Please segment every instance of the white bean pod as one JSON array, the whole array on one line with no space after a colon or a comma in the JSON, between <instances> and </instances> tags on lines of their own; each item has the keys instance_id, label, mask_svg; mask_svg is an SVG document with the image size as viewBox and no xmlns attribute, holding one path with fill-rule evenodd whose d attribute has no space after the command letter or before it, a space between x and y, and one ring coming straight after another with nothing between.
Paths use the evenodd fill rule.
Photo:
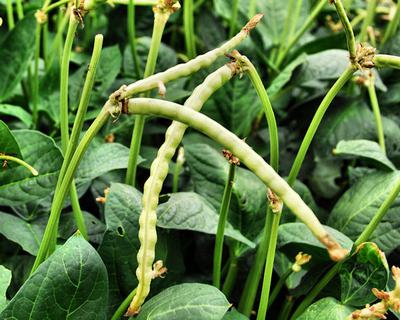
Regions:
<instances>
[{"instance_id":1,"label":"white bean pod","mask_svg":"<svg viewBox=\"0 0 400 320\"><path fill-rule=\"evenodd\" d=\"M153 162L150 169L150 176L144 185L143 200L143 208L139 220L140 229L139 232L139 238L141 245L137 255L138 265L136 272L138 283L136 294L131 303L126 315L131 315L136 314L150 291L150 286L154 272L152 267L155 257L155 245L157 240L156 225L157 218L156 214L159 198L163 183L168 173L169 163L174 155L182 140L184 133L188 126L179 122L174 121L167 130L165 136L165 141L158 151L156 159ZM209 99L212 94L232 78L236 69L234 62L220 68L208 76L203 83L196 87L192 94L186 101L183 107L191 109L195 111L200 111L205 102Z\"/></svg>"},{"instance_id":2,"label":"white bean pod","mask_svg":"<svg viewBox=\"0 0 400 320\"><path fill-rule=\"evenodd\" d=\"M184 108L178 104L162 100L145 98L135 98L128 101L128 113L137 114L143 114L163 117L181 122L203 133L229 150L234 154L270 188L298 218L304 222L320 242L325 245L332 260L337 261L342 259L347 255L348 251L340 246L340 244L327 232L313 212L304 202L298 194L289 186L287 182L276 173L271 166L266 163L261 156L256 153L252 148L234 134L215 121L204 115L188 108Z\"/></svg>"}]
</instances>

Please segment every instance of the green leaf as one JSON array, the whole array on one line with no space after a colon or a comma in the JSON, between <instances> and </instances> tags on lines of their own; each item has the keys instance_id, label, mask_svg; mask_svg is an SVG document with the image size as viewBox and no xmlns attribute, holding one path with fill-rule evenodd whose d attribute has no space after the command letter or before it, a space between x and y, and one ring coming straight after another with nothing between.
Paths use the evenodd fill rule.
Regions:
<instances>
[{"instance_id":1,"label":"green leaf","mask_svg":"<svg viewBox=\"0 0 400 320\"><path fill-rule=\"evenodd\" d=\"M342 232L354 240L360 235L377 211L400 176L399 171L388 173L378 172L367 175L361 178L347 191L342 196L338 201L332 211L328 220L328 225ZM400 231L398 227L400 222L399 209L400 202L397 198L369 240L374 242L387 254L394 250L400 242Z\"/></svg>"},{"instance_id":2,"label":"green leaf","mask_svg":"<svg viewBox=\"0 0 400 320\"><path fill-rule=\"evenodd\" d=\"M374 243L368 242L359 246L356 253L349 259L344 262L339 271L341 283L341 303L357 307L361 307L376 300L375 296L372 292L373 287L381 290L385 289L389 278L389 270L385 255Z\"/></svg>"},{"instance_id":3,"label":"green leaf","mask_svg":"<svg viewBox=\"0 0 400 320\"><path fill-rule=\"evenodd\" d=\"M8 33L0 47L0 72L1 76L0 85L0 101L3 101L12 95L13 91L17 84L19 84L29 64L31 56L33 55L35 40L33 33L35 29L36 21L33 14L28 14L24 19L17 23L14 29Z\"/></svg>"},{"instance_id":4,"label":"green leaf","mask_svg":"<svg viewBox=\"0 0 400 320\"><path fill-rule=\"evenodd\" d=\"M335 155L355 157L363 157L374 161L382 165L391 170L396 170L396 169L392 162L386 157L378 143L368 140L356 140L340 141L336 147L333 151Z\"/></svg>"},{"instance_id":5,"label":"green leaf","mask_svg":"<svg viewBox=\"0 0 400 320\"><path fill-rule=\"evenodd\" d=\"M0 104L0 114L4 114L6 115L15 117L20 120L29 128L32 124L32 116L22 108L18 106L7 104Z\"/></svg>"},{"instance_id":6,"label":"green leaf","mask_svg":"<svg viewBox=\"0 0 400 320\"><path fill-rule=\"evenodd\" d=\"M157 213L158 218L157 222L157 226L168 229L188 230L201 232L215 235L217 230L219 216L214 207L210 204L201 196L193 192L181 192L168 195L170 196L168 201L158 206ZM233 239L241 242L254 249L255 244L242 235L238 230L234 229L230 223L226 223L225 235Z\"/></svg>"},{"instance_id":7,"label":"green leaf","mask_svg":"<svg viewBox=\"0 0 400 320\"><path fill-rule=\"evenodd\" d=\"M306 309L306 310L301 316L296 319L299 320L318 320L322 319L327 320L343 320L348 318L354 310L351 308L342 304L334 298L328 297L320 300L314 303Z\"/></svg>"},{"instance_id":8,"label":"green leaf","mask_svg":"<svg viewBox=\"0 0 400 320\"><path fill-rule=\"evenodd\" d=\"M29 130L18 130L13 133L21 149L22 158L39 172L39 176L34 176L25 168L20 166L0 171L0 201L2 205L11 206L15 206L42 199L54 192L55 186L57 181L59 169L62 163L62 157L60 149L57 147L53 139L37 131Z\"/></svg>"},{"instance_id":9,"label":"green leaf","mask_svg":"<svg viewBox=\"0 0 400 320\"><path fill-rule=\"evenodd\" d=\"M36 256L38 251L45 227L43 223L28 222L22 219L17 217L0 211L0 221L3 221L0 225L0 233L8 239L14 242L19 244L24 250L32 255Z\"/></svg>"},{"instance_id":10,"label":"green leaf","mask_svg":"<svg viewBox=\"0 0 400 320\"><path fill-rule=\"evenodd\" d=\"M100 257L91 245L80 236L73 236L66 243L44 262L40 266L28 279L0 315L0 319L84 319L105 319L108 305L108 282L106 269Z\"/></svg>"},{"instance_id":11,"label":"green leaf","mask_svg":"<svg viewBox=\"0 0 400 320\"><path fill-rule=\"evenodd\" d=\"M266 192L266 187L251 171L238 167L236 171L236 176L233 188L233 196L231 201L230 210L228 221L247 238L253 241L259 234L263 227L263 222L265 218ZM194 191L202 196L218 210L220 206L223 194L225 184L228 174L229 164L225 158L217 151L208 145L192 143L190 144L184 144L185 148L185 156L189 166L193 183ZM240 250L247 250L247 247ZM242 254L238 251L237 254Z\"/></svg>"},{"instance_id":12,"label":"green leaf","mask_svg":"<svg viewBox=\"0 0 400 320\"><path fill-rule=\"evenodd\" d=\"M223 320L248 320L249 318L240 313L234 308L227 312L223 318Z\"/></svg>"},{"instance_id":13,"label":"green leaf","mask_svg":"<svg viewBox=\"0 0 400 320\"><path fill-rule=\"evenodd\" d=\"M14 136L11 132L8 127L4 122L0 120L0 153L11 155L18 158L22 159L20 148ZM1 182L3 180L1 179L0 179Z\"/></svg>"},{"instance_id":14,"label":"green leaf","mask_svg":"<svg viewBox=\"0 0 400 320\"><path fill-rule=\"evenodd\" d=\"M196 319L221 320L228 309L230 305L225 296L217 289L210 285L195 283L187 283L173 286L163 291L144 304L136 320L168 320L172 319L177 320Z\"/></svg>"},{"instance_id":15,"label":"green leaf","mask_svg":"<svg viewBox=\"0 0 400 320\"><path fill-rule=\"evenodd\" d=\"M6 307L7 301L6 296L6 292L11 282L12 275L10 270L1 265L0 266L0 312Z\"/></svg>"},{"instance_id":16,"label":"green leaf","mask_svg":"<svg viewBox=\"0 0 400 320\"><path fill-rule=\"evenodd\" d=\"M262 109L262 105L259 98L248 77L244 77L240 79L237 77L227 83L221 88L215 92L208 102L204 106L202 112L211 117L232 131L240 137L247 137L251 131L253 122Z\"/></svg>"},{"instance_id":17,"label":"green leaf","mask_svg":"<svg viewBox=\"0 0 400 320\"><path fill-rule=\"evenodd\" d=\"M300 222L296 222L294 223L288 223L280 225L278 233L277 248L281 251L283 251L294 257L299 251L302 251L313 256L313 260L317 259L324 261L331 261L325 247L311 232L306 225ZM344 234L330 227L325 226L326 229L344 248L351 249L353 242Z\"/></svg>"}]
</instances>

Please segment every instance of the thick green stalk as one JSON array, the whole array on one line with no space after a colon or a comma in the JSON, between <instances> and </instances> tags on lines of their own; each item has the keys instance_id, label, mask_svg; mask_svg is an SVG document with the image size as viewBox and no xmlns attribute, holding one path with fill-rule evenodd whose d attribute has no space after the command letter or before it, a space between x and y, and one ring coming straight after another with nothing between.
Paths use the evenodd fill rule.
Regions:
<instances>
[{"instance_id":1,"label":"thick green stalk","mask_svg":"<svg viewBox=\"0 0 400 320\"><path fill-rule=\"evenodd\" d=\"M349 253L344 249L332 238L321 224L312 211L304 202L298 194L288 185L286 181L282 178L249 146L245 142L216 122L208 117L189 108L185 108L178 104L162 100L146 98L135 98L129 100L127 108L125 106L123 111L135 114L151 115L155 115L175 120L187 125L205 134L229 150L234 154L270 188L294 214L308 226L317 239L327 247L328 252L333 260L341 260ZM122 109L118 106L114 106L115 112Z\"/></svg>"},{"instance_id":2,"label":"thick green stalk","mask_svg":"<svg viewBox=\"0 0 400 320\"><path fill-rule=\"evenodd\" d=\"M282 289L287 279L293 272L293 271L291 268L285 272L279 279L277 283L273 289L269 297L268 307L269 307L273 304L276 299L278 295Z\"/></svg>"},{"instance_id":3,"label":"thick green stalk","mask_svg":"<svg viewBox=\"0 0 400 320\"><path fill-rule=\"evenodd\" d=\"M11 30L15 27L15 23L13 13L12 1L10 0L6 0L6 7L7 15L8 29Z\"/></svg>"},{"instance_id":4,"label":"thick green stalk","mask_svg":"<svg viewBox=\"0 0 400 320\"><path fill-rule=\"evenodd\" d=\"M366 42L368 38L368 32L367 34L368 27L372 26L373 24L376 9L378 1L376 0L368 0L367 10L367 14L363 22L360 33L359 34L359 38L360 42Z\"/></svg>"},{"instance_id":5,"label":"thick green stalk","mask_svg":"<svg viewBox=\"0 0 400 320\"><path fill-rule=\"evenodd\" d=\"M137 51L136 37L135 18L135 9L134 0L129 0L128 9L127 24L129 41L131 53L134 64L136 76L139 80L140 79L142 75L142 70L141 72L139 57Z\"/></svg>"},{"instance_id":6,"label":"thick green stalk","mask_svg":"<svg viewBox=\"0 0 400 320\"><path fill-rule=\"evenodd\" d=\"M232 254L230 258L228 270L223 286L222 291L225 295L225 296L229 297L235 284L238 272L238 258L233 255L235 254Z\"/></svg>"},{"instance_id":7,"label":"thick green stalk","mask_svg":"<svg viewBox=\"0 0 400 320\"><path fill-rule=\"evenodd\" d=\"M221 270L223 249L225 228L229 210L235 176L236 164L230 162L228 175L225 186L223 196L219 213L219 217L217 230L214 250L213 271L213 284L216 288L221 289Z\"/></svg>"},{"instance_id":8,"label":"thick green stalk","mask_svg":"<svg viewBox=\"0 0 400 320\"><path fill-rule=\"evenodd\" d=\"M230 22L229 34L229 38L233 37L236 31L236 27L238 15L239 4L239 0L233 0L231 17Z\"/></svg>"},{"instance_id":9,"label":"thick green stalk","mask_svg":"<svg viewBox=\"0 0 400 320\"><path fill-rule=\"evenodd\" d=\"M392 37L395 34L400 23L400 1L397 1L396 12L393 18L389 23L385 31L382 41L382 47L386 42L386 41Z\"/></svg>"},{"instance_id":10,"label":"thick green stalk","mask_svg":"<svg viewBox=\"0 0 400 320\"><path fill-rule=\"evenodd\" d=\"M356 43L354 33L352 27L345 10L344 8L341 0L334 0L333 2L336 8L336 10L342 23L346 37L348 50L350 55L350 59L353 63L356 57Z\"/></svg>"},{"instance_id":11,"label":"thick green stalk","mask_svg":"<svg viewBox=\"0 0 400 320\"><path fill-rule=\"evenodd\" d=\"M112 317L111 320L120 320L123 316L125 312L129 305L136 293L136 287L135 289L131 291L131 292L124 300L115 312Z\"/></svg>"},{"instance_id":12,"label":"thick green stalk","mask_svg":"<svg viewBox=\"0 0 400 320\"><path fill-rule=\"evenodd\" d=\"M186 63L177 65L163 72L161 72L146 78L135 82L129 85L121 91L119 100L128 98L143 92L145 92L158 87L160 82L164 84L176 79L187 76L198 71L199 70L210 65L219 57L229 52L243 41L249 34L252 29L256 27L257 24L263 16L262 14L257 14L247 23L237 35L225 43L221 46L202 55L200 55Z\"/></svg>"},{"instance_id":13,"label":"thick green stalk","mask_svg":"<svg viewBox=\"0 0 400 320\"><path fill-rule=\"evenodd\" d=\"M16 0L17 15L18 19L18 20L22 20L24 17L24 12L22 2L22 0Z\"/></svg>"},{"instance_id":14,"label":"thick green stalk","mask_svg":"<svg viewBox=\"0 0 400 320\"><path fill-rule=\"evenodd\" d=\"M43 11L45 13L47 13L54 9L59 7L70 2L70 0L62 0L58 1L46 7Z\"/></svg>"},{"instance_id":15,"label":"thick green stalk","mask_svg":"<svg viewBox=\"0 0 400 320\"><path fill-rule=\"evenodd\" d=\"M370 100L374 115L376 125L377 133L379 144L383 152L386 154L386 150L385 143L384 134L381 115L380 109L376 93L375 86L375 80L373 75L371 75L368 80L367 87Z\"/></svg>"},{"instance_id":16,"label":"thick green stalk","mask_svg":"<svg viewBox=\"0 0 400 320\"><path fill-rule=\"evenodd\" d=\"M296 44L301 37L310 27L315 20L322 9L326 4L326 0L319 0L319 1L310 14L307 18L307 19L302 26L296 33L293 37L289 39L288 43L283 47L278 56L276 60L275 67L277 68L281 65L290 49Z\"/></svg>"},{"instance_id":17,"label":"thick green stalk","mask_svg":"<svg viewBox=\"0 0 400 320\"><path fill-rule=\"evenodd\" d=\"M10 156L3 154L0 153L0 162L3 162L3 166L5 167L3 160L4 161L11 161L19 164L23 166L27 169L35 176L39 175L38 171L30 165L24 161L16 157Z\"/></svg>"},{"instance_id":18,"label":"thick green stalk","mask_svg":"<svg viewBox=\"0 0 400 320\"><path fill-rule=\"evenodd\" d=\"M38 120L38 113L39 91L39 65L40 53L41 37L42 25L38 22L36 23L35 40L34 66L32 90L33 105L32 112L32 122L33 128L36 128Z\"/></svg>"},{"instance_id":19,"label":"thick green stalk","mask_svg":"<svg viewBox=\"0 0 400 320\"><path fill-rule=\"evenodd\" d=\"M156 10L154 16L154 23L151 43L144 74L144 78L147 78L154 73L162 36L165 26L170 16L171 12L167 11ZM138 114L135 118L135 122L131 141L128 166L126 175L125 184L134 185L136 180L137 163L139 158L140 147L141 145L145 122L145 117Z\"/></svg>"},{"instance_id":20,"label":"thick green stalk","mask_svg":"<svg viewBox=\"0 0 400 320\"><path fill-rule=\"evenodd\" d=\"M193 0L185 0L184 2L183 13L183 21L185 38L186 50L186 54L189 59L193 59L196 55L196 44L195 40L194 21L194 13Z\"/></svg>"},{"instance_id":21,"label":"thick green stalk","mask_svg":"<svg viewBox=\"0 0 400 320\"><path fill-rule=\"evenodd\" d=\"M110 115L108 105L106 105L86 132L78 146L71 160L67 165L65 161L63 165L65 172L64 177L58 191L55 193L49 218L33 267L31 273L33 273L45 259L50 247L52 238L54 231L57 227L63 205L64 202L69 190L75 173L84 154L89 146L90 143L108 119Z\"/></svg>"},{"instance_id":22,"label":"thick green stalk","mask_svg":"<svg viewBox=\"0 0 400 320\"><path fill-rule=\"evenodd\" d=\"M390 67L388 68L400 69L400 57L391 55L379 54L374 57L374 61L375 67L379 68Z\"/></svg>"},{"instance_id":23,"label":"thick green stalk","mask_svg":"<svg viewBox=\"0 0 400 320\"><path fill-rule=\"evenodd\" d=\"M281 210L278 212L274 213L270 235L267 258L265 265L264 275L262 288L260 301L259 308L257 314L257 320L261 320L265 319L267 311L268 306L268 302L270 291L272 275L277 242L279 223L281 214Z\"/></svg>"},{"instance_id":24,"label":"thick green stalk","mask_svg":"<svg viewBox=\"0 0 400 320\"><path fill-rule=\"evenodd\" d=\"M328 92L322 101L317 110L308 129L292 166L288 179L288 184L292 186L297 177L310 145L322 119L325 113L330 105L332 101L339 92L344 85L352 76L355 70L353 66L349 65Z\"/></svg>"}]
</instances>

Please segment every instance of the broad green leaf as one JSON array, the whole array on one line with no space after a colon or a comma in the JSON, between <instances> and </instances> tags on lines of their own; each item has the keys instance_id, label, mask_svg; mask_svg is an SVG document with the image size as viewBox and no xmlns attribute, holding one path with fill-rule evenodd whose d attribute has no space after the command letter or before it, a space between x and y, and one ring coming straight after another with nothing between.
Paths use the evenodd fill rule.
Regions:
<instances>
[{"instance_id":1,"label":"broad green leaf","mask_svg":"<svg viewBox=\"0 0 400 320\"><path fill-rule=\"evenodd\" d=\"M241 79L237 77L227 83L217 91L213 95L210 99L204 106L202 112L211 117L239 136L244 138L250 134L253 122L262 109L262 105L259 98L248 77L244 77Z\"/></svg>"},{"instance_id":2,"label":"broad green leaf","mask_svg":"<svg viewBox=\"0 0 400 320\"><path fill-rule=\"evenodd\" d=\"M391 170L396 170L396 169L392 162L386 157L378 143L368 140L356 140L340 141L336 147L333 151L335 155L355 157L363 157L374 161L382 165Z\"/></svg>"},{"instance_id":3,"label":"broad green leaf","mask_svg":"<svg viewBox=\"0 0 400 320\"><path fill-rule=\"evenodd\" d=\"M19 130L13 132L21 150L22 158L39 172L39 175L35 177L25 168L20 166L13 168L9 168L0 172L0 201L2 205L15 206L42 199L53 193L57 181L59 169L62 163L62 157L60 149L57 147L53 139L37 131L27 130Z\"/></svg>"},{"instance_id":4,"label":"broad green leaf","mask_svg":"<svg viewBox=\"0 0 400 320\"><path fill-rule=\"evenodd\" d=\"M7 126L4 122L0 120L0 153L2 153L14 156L18 158L22 159L20 148L14 136ZM2 182L2 180L0 177L0 182Z\"/></svg>"},{"instance_id":5,"label":"broad green leaf","mask_svg":"<svg viewBox=\"0 0 400 320\"><path fill-rule=\"evenodd\" d=\"M258 236L263 227L263 222L265 218L266 192L266 187L253 173L248 170L238 167L236 173L228 221L244 235L248 239L253 240ZM193 185L195 192L202 196L218 210L220 206L226 179L228 175L229 164L220 153L208 145L204 144L185 144L185 156L190 169Z\"/></svg>"},{"instance_id":6,"label":"broad green leaf","mask_svg":"<svg viewBox=\"0 0 400 320\"><path fill-rule=\"evenodd\" d=\"M399 171L395 172L387 173L379 172L367 175L360 179L347 191L342 196L337 202L330 215L327 224L342 232L354 240L360 235L377 211L400 176ZM397 198L369 240L376 243L382 251L388 254L396 248L400 242L400 231L398 227L400 222L399 209L400 202Z\"/></svg>"},{"instance_id":7,"label":"broad green leaf","mask_svg":"<svg viewBox=\"0 0 400 320\"><path fill-rule=\"evenodd\" d=\"M163 291L144 304L136 320L168 320L172 319L177 320L198 319L217 320L221 320L228 309L230 305L223 293L214 287L210 285L195 283L187 283L173 286Z\"/></svg>"},{"instance_id":8,"label":"broad green leaf","mask_svg":"<svg viewBox=\"0 0 400 320\"><path fill-rule=\"evenodd\" d=\"M12 275L10 270L1 265L0 266L0 312L4 309L7 303L6 294L6 292L11 282Z\"/></svg>"},{"instance_id":9,"label":"broad green leaf","mask_svg":"<svg viewBox=\"0 0 400 320\"><path fill-rule=\"evenodd\" d=\"M334 298L328 297L317 301L307 308L305 312L301 316L296 319L299 320L322 320L320 319L329 320L343 320L348 318L354 310L352 308L342 304Z\"/></svg>"},{"instance_id":10,"label":"broad green leaf","mask_svg":"<svg viewBox=\"0 0 400 320\"><path fill-rule=\"evenodd\" d=\"M360 245L357 249L356 253L349 259L344 262L339 271L341 283L341 301L343 304L350 305L357 307L362 307L367 304L374 302L376 298L372 291L373 287L381 290L385 289L389 278L389 270L385 255L374 243L368 242Z\"/></svg>"},{"instance_id":11,"label":"broad green leaf","mask_svg":"<svg viewBox=\"0 0 400 320\"><path fill-rule=\"evenodd\" d=\"M244 315L240 313L234 308L233 309L227 312L223 318L223 320L248 320L249 318Z\"/></svg>"},{"instance_id":12,"label":"broad green leaf","mask_svg":"<svg viewBox=\"0 0 400 320\"><path fill-rule=\"evenodd\" d=\"M324 261L331 261L325 247L310 231L305 224L298 222L294 223L288 223L280 225L278 234L277 247L279 250L289 253L289 255L294 257L299 251L302 251L313 256L313 260L317 259ZM351 249L353 242L345 235L331 227L325 226L326 229L344 248Z\"/></svg>"},{"instance_id":13,"label":"broad green leaf","mask_svg":"<svg viewBox=\"0 0 400 320\"><path fill-rule=\"evenodd\" d=\"M271 98L279 92L285 85L290 80L295 69L306 61L307 54L302 54L287 65L272 82L270 86L268 87L267 92L268 94Z\"/></svg>"},{"instance_id":14,"label":"broad green leaf","mask_svg":"<svg viewBox=\"0 0 400 320\"><path fill-rule=\"evenodd\" d=\"M100 257L91 245L80 236L73 236L68 241L43 263L39 267L28 279L0 315L0 319L94 319L105 319L108 305L108 282L106 269Z\"/></svg>"},{"instance_id":15,"label":"broad green leaf","mask_svg":"<svg viewBox=\"0 0 400 320\"><path fill-rule=\"evenodd\" d=\"M18 217L2 212L0 212L0 233L8 239L14 242L19 244L24 250L32 255L36 256L38 251L45 227L45 224L42 223L28 222Z\"/></svg>"},{"instance_id":16,"label":"broad green leaf","mask_svg":"<svg viewBox=\"0 0 400 320\"><path fill-rule=\"evenodd\" d=\"M1 76L0 85L0 101L3 101L12 95L13 91L17 84L19 84L29 64L31 56L33 55L35 40L33 33L35 29L36 21L33 14L28 14L24 19L17 23L15 28L9 32L0 47L0 72Z\"/></svg>"},{"instance_id":17,"label":"broad green leaf","mask_svg":"<svg viewBox=\"0 0 400 320\"><path fill-rule=\"evenodd\" d=\"M18 106L7 104L0 104L0 114L3 114L8 116L12 116L20 120L29 128L32 124L32 116L26 111L22 108Z\"/></svg>"},{"instance_id":18,"label":"broad green leaf","mask_svg":"<svg viewBox=\"0 0 400 320\"><path fill-rule=\"evenodd\" d=\"M169 200L158 207L157 212L158 219L157 222L157 226L168 229L189 230L207 233L210 234L216 234L218 223L218 214L213 206L206 201L203 197L193 192L181 192L179 193L170 194ZM241 242L253 248L255 247L255 244L242 235L238 230L234 229L230 223L227 223L225 229L225 235L231 238Z\"/></svg>"}]
</instances>

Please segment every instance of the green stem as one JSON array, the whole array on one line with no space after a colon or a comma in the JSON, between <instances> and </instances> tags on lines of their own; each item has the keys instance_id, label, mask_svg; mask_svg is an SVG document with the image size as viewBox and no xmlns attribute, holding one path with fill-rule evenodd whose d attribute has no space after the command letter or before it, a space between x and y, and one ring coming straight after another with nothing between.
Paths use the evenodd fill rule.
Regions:
<instances>
[{"instance_id":1,"label":"green stem","mask_svg":"<svg viewBox=\"0 0 400 320\"><path fill-rule=\"evenodd\" d=\"M284 301L278 317L278 320L285 320L289 319L290 314L294 304L294 298L289 296L287 297L286 297Z\"/></svg>"},{"instance_id":2,"label":"green stem","mask_svg":"<svg viewBox=\"0 0 400 320\"><path fill-rule=\"evenodd\" d=\"M136 76L139 79L142 75L142 70L141 72L139 57L137 51L136 37L135 18L135 11L134 0L129 0L128 9L128 15L127 19L128 29L128 34L131 53L134 64Z\"/></svg>"},{"instance_id":3,"label":"green stem","mask_svg":"<svg viewBox=\"0 0 400 320\"><path fill-rule=\"evenodd\" d=\"M70 2L70 0L61 0L59 1L58 1L48 6L44 9L43 8L44 13L47 13L54 9L59 7Z\"/></svg>"},{"instance_id":4,"label":"green stem","mask_svg":"<svg viewBox=\"0 0 400 320\"><path fill-rule=\"evenodd\" d=\"M324 115L330 105L332 101L339 92L344 85L352 76L355 70L353 66L349 65L345 70L338 79L328 92L322 101L317 110L308 129L292 166L288 179L288 184L293 185L298 175L307 152L315 134Z\"/></svg>"},{"instance_id":5,"label":"green stem","mask_svg":"<svg viewBox=\"0 0 400 320\"><path fill-rule=\"evenodd\" d=\"M269 298L268 307L269 307L273 304L276 299L278 295L282 289L287 279L293 272L293 271L291 268L285 272L279 279L277 283L273 289Z\"/></svg>"},{"instance_id":6,"label":"green stem","mask_svg":"<svg viewBox=\"0 0 400 320\"><path fill-rule=\"evenodd\" d=\"M367 86L368 91L370 100L374 115L376 124L377 133L379 144L384 154L385 153L386 154L385 142L381 114L375 88L375 83L374 76L370 75Z\"/></svg>"},{"instance_id":7,"label":"green stem","mask_svg":"<svg viewBox=\"0 0 400 320\"><path fill-rule=\"evenodd\" d=\"M296 44L301 37L310 27L315 20L322 9L326 4L326 0L319 0L319 1L310 14L307 19L302 26L297 32L289 41L281 51L276 60L275 66L277 68L281 65L290 49Z\"/></svg>"},{"instance_id":8,"label":"green stem","mask_svg":"<svg viewBox=\"0 0 400 320\"><path fill-rule=\"evenodd\" d=\"M397 1L396 12L393 18L389 23L385 31L382 41L382 47L386 42L386 41L392 37L395 34L400 23L400 1Z\"/></svg>"},{"instance_id":9,"label":"green stem","mask_svg":"<svg viewBox=\"0 0 400 320\"><path fill-rule=\"evenodd\" d=\"M22 0L16 0L16 4L18 20L22 20L24 17L24 12L22 2Z\"/></svg>"},{"instance_id":10,"label":"green stem","mask_svg":"<svg viewBox=\"0 0 400 320\"><path fill-rule=\"evenodd\" d=\"M30 165L24 161L20 159L15 157L2 154L0 154L0 160L3 161L10 161L15 162L23 166L27 169L35 176L39 175L38 171Z\"/></svg>"},{"instance_id":11,"label":"green stem","mask_svg":"<svg viewBox=\"0 0 400 320\"><path fill-rule=\"evenodd\" d=\"M400 191L400 179L398 179L394 185L386 198L372 219L362 233L357 239L354 244L354 246L357 246L364 242L368 241L380 222L396 199Z\"/></svg>"},{"instance_id":12,"label":"green stem","mask_svg":"<svg viewBox=\"0 0 400 320\"><path fill-rule=\"evenodd\" d=\"M83 156L92 140L108 119L110 115L107 107L104 107L93 123L86 132L78 146L71 160L68 164L64 161L62 170L65 169L65 174L61 184L60 185L59 190L56 189L48 222L33 266L31 273L33 273L45 259L50 247L52 238L54 231L57 227L63 204L70 188L73 177Z\"/></svg>"},{"instance_id":13,"label":"green stem","mask_svg":"<svg viewBox=\"0 0 400 320\"><path fill-rule=\"evenodd\" d=\"M229 262L229 265L227 275L224 281L222 291L225 295L225 296L229 297L235 284L238 272L238 258L233 255L235 254L231 254L231 258Z\"/></svg>"},{"instance_id":14,"label":"green stem","mask_svg":"<svg viewBox=\"0 0 400 320\"><path fill-rule=\"evenodd\" d=\"M170 15L170 12L155 12L154 18L154 22L152 38L150 48L148 55L144 75L144 79L154 74L157 59L163 33L166 24ZM126 176L125 183L130 185L134 185L136 180L137 165L142 139L145 122L145 117L141 115L135 115L135 122L131 140L128 166Z\"/></svg>"},{"instance_id":15,"label":"green stem","mask_svg":"<svg viewBox=\"0 0 400 320\"><path fill-rule=\"evenodd\" d=\"M112 317L111 320L120 320L121 318L124 314L129 305L136 293L136 287L135 289L131 291L131 292L124 300L115 312Z\"/></svg>"},{"instance_id":16,"label":"green stem","mask_svg":"<svg viewBox=\"0 0 400 320\"><path fill-rule=\"evenodd\" d=\"M290 25L289 34L288 32L288 37L284 39L285 43L288 39L291 39L297 27L298 20L300 16L302 7L303 5L303 0L300 0L296 1L296 7L294 13L294 15L292 21Z\"/></svg>"},{"instance_id":17,"label":"green stem","mask_svg":"<svg viewBox=\"0 0 400 320\"><path fill-rule=\"evenodd\" d=\"M179 177L185 160L184 155L184 151L183 147L180 147L178 151L178 154L175 166L175 168L173 176L173 183L172 192L175 193L178 191L179 183Z\"/></svg>"},{"instance_id":18,"label":"green stem","mask_svg":"<svg viewBox=\"0 0 400 320\"><path fill-rule=\"evenodd\" d=\"M264 276L261 295L259 307L257 314L257 320L262 320L266 318L266 312L267 314L269 296L273 269L278 233L278 229L280 220L281 212L278 212L273 214L268 250L268 252L265 265Z\"/></svg>"},{"instance_id":19,"label":"green stem","mask_svg":"<svg viewBox=\"0 0 400 320\"><path fill-rule=\"evenodd\" d=\"M235 33L236 25L238 16L238 12L239 0L233 0L232 8L232 12L230 21L229 38L233 37L233 36Z\"/></svg>"},{"instance_id":20,"label":"green stem","mask_svg":"<svg viewBox=\"0 0 400 320\"><path fill-rule=\"evenodd\" d=\"M219 215L218 225L217 230L214 250L213 275L213 284L216 288L220 289L221 285L221 269L223 249L225 228L228 215L233 186L234 182L236 166L234 163L230 163L228 176L226 182L221 205Z\"/></svg>"},{"instance_id":21,"label":"green stem","mask_svg":"<svg viewBox=\"0 0 400 320\"><path fill-rule=\"evenodd\" d=\"M378 0L370 0L366 2L368 2L367 9L367 13L366 17L363 22L360 33L359 34L359 38L360 42L364 42L367 41L368 37L367 28L373 25L374 18Z\"/></svg>"},{"instance_id":22,"label":"green stem","mask_svg":"<svg viewBox=\"0 0 400 320\"><path fill-rule=\"evenodd\" d=\"M251 0L249 1L248 14L248 18L249 18L253 17L256 13L257 7L257 0Z\"/></svg>"},{"instance_id":23,"label":"green stem","mask_svg":"<svg viewBox=\"0 0 400 320\"><path fill-rule=\"evenodd\" d=\"M352 27L345 10L344 8L341 0L334 0L334 4L336 8L336 10L341 21L346 35L347 45L350 56L351 63L355 60L356 56L356 43L354 33Z\"/></svg>"},{"instance_id":24,"label":"green stem","mask_svg":"<svg viewBox=\"0 0 400 320\"><path fill-rule=\"evenodd\" d=\"M135 0L135 6L154 6L157 4L158 0ZM114 4L128 5L130 0L111 0L111 3Z\"/></svg>"},{"instance_id":25,"label":"green stem","mask_svg":"<svg viewBox=\"0 0 400 320\"><path fill-rule=\"evenodd\" d=\"M35 40L34 66L32 90L33 103L32 114L32 122L33 128L36 128L38 120L39 86L39 63L40 53L41 37L42 25L38 22L36 23Z\"/></svg>"},{"instance_id":26,"label":"green stem","mask_svg":"<svg viewBox=\"0 0 400 320\"><path fill-rule=\"evenodd\" d=\"M291 320L296 320L306 309L313 301L316 297L321 291L334 277L336 275L342 264L342 263L339 262L334 265L323 277L317 284L307 295L300 304L292 315Z\"/></svg>"},{"instance_id":27,"label":"green stem","mask_svg":"<svg viewBox=\"0 0 400 320\"><path fill-rule=\"evenodd\" d=\"M11 0L7 0L6 2L6 6L7 16L8 26L9 30L11 30L15 27L15 23L13 13L13 9Z\"/></svg>"},{"instance_id":28,"label":"green stem","mask_svg":"<svg viewBox=\"0 0 400 320\"><path fill-rule=\"evenodd\" d=\"M183 19L185 39L186 49L186 54L189 59L193 59L196 55L195 30L194 32L194 13L193 0L185 0L184 2L183 13Z\"/></svg>"},{"instance_id":29,"label":"green stem","mask_svg":"<svg viewBox=\"0 0 400 320\"><path fill-rule=\"evenodd\" d=\"M275 53L274 57L270 57L272 58L270 59L279 57L282 50L285 46L288 40L288 37L290 40L289 32L292 23L296 24L295 20L296 21L295 15L293 15L294 8L295 4L295 0L290 0L289 3L287 10L287 13L285 21L283 30L281 35L280 42L278 49L277 56ZM301 3L302 0L300 0Z\"/></svg>"},{"instance_id":30,"label":"green stem","mask_svg":"<svg viewBox=\"0 0 400 320\"><path fill-rule=\"evenodd\" d=\"M400 69L400 57L391 55L389 55L379 54L375 56L374 61L375 67L380 68L387 67L396 69Z\"/></svg>"}]
</instances>

